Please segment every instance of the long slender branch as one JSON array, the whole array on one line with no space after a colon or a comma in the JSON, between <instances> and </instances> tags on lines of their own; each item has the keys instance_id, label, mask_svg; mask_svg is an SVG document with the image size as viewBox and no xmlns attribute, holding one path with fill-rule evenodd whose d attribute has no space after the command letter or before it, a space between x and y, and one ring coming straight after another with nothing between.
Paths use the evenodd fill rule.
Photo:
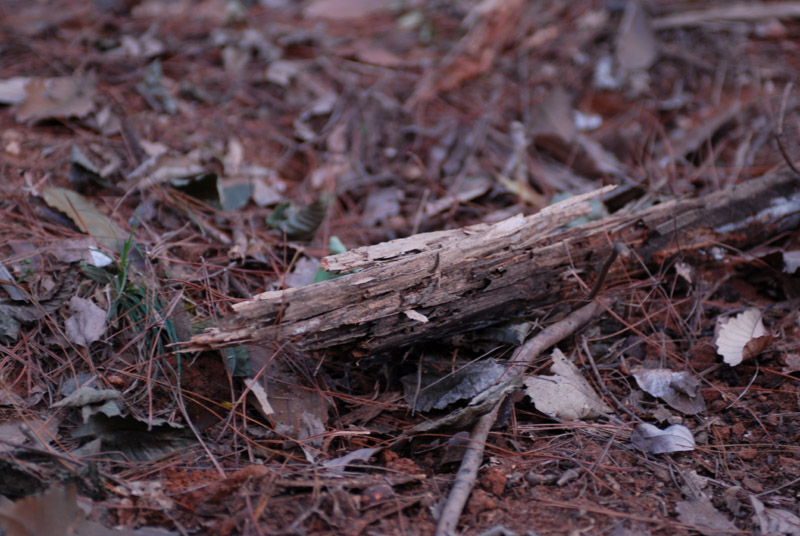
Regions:
<instances>
[{"instance_id":1,"label":"long slender branch","mask_svg":"<svg viewBox=\"0 0 800 536\"><path fill-rule=\"evenodd\" d=\"M472 490L481 464L488 435L497 417L500 408L502 404L498 403L490 412L480 417L469 440L466 450L449 495L440 517L435 534L437 536L452 536L455 532L458 521Z\"/></svg>"}]
</instances>

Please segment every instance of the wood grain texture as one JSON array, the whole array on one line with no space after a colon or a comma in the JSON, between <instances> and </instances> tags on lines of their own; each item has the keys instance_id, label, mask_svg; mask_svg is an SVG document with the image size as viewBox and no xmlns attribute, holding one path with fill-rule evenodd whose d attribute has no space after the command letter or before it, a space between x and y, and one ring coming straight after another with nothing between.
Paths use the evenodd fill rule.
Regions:
<instances>
[{"instance_id":1,"label":"wood grain texture","mask_svg":"<svg viewBox=\"0 0 800 536\"><path fill-rule=\"evenodd\" d=\"M613 286L615 281L643 275L646 267L657 269L678 254L697 263L712 259L706 249L723 244L744 249L780 232L796 228L800 217L800 179L787 170L765 176L701 198L669 201L633 214L619 214L572 229L565 224L588 212L587 200L606 194L610 188L568 199L528 217L516 216L493 225L481 224L451 231L426 233L354 250L322 259L325 270L360 271L305 287L263 293L250 300L234 305L235 315L191 339L190 347L196 349L262 342L269 339L290 340L305 350L341 347L358 354L375 353L426 340L430 340L495 324L557 303L582 302L615 242L623 242L635 253L625 262L615 261L605 286Z\"/></svg>"}]
</instances>

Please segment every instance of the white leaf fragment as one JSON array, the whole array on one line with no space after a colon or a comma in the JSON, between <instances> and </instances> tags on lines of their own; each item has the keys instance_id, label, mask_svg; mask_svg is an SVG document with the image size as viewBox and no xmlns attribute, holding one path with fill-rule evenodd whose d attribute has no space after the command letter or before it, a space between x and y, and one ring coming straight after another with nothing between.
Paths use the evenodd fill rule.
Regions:
<instances>
[{"instance_id":1,"label":"white leaf fragment","mask_svg":"<svg viewBox=\"0 0 800 536\"><path fill-rule=\"evenodd\" d=\"M526 392L538 410L550 416L570 421L595 418L613 411L602 400L589 383L583 378L575 365L568 361L560 350L556 349L552 353L553 364L551 369L555 374L551 376L531 376L525 380Z\"/></svg>"},{"instance_id":2,"label":"white leaf fragment","mask_svg":"<svg viewBox=\"0 0 800 536\"><path fill-rule=\"evenodd\" d=\"M0 80L0 104L9 105L18 104L24 101L27 97L27 92L25 88L30 80L30 77L13 77L8 79Z\"/></svg>"},{"instance_id":3,"label":"white leaf fragment","mask_svg":"<svg viewBox=\"0 0 800 536\"><path fill-rule=\"evenodd\" d=\"M403 312L410 319L419 322L426 323L430 320L426 316L412 309Z\"/></svg>"},{"instance_id":4,"label":"white leaf fragment","mask_svg":"<svg viewBox=\"0 0 800 536\"><path fill-rule=\"evenodd\" d=\"M783 258L784 264L783 273L794 274L800 266L800 250L795 250L791 251L787 251L783 252Z\"/></svg>"},{"instance_id":5,"label":"white leaf fragment","mask_svg":"<svg viewBox=\"0 0 800 536\"><path fill-rule=\"evenodd\" d=\"M347 466L359 462L366 464L369 460L379 449L373 448L359 448L340 457L322 462L322 466L335 476L344 476Z\"/></svg>"},{"instance_id":6,"label":"white leaf fragment","mask_svg":"<svg viewBox=\"0 0 800 536\"><path fill-rule=\"evenodd\" d=\"M651 424L647 423L643 423L636 426L631 436L631 442L638 448L648 453L657 454L685 451L692 451L695 447L695 442L693 434L687 427L677 424L662 430Z\"/></svg>"},{"instance_id":7,"label":"white leaf fragment","mask_svg":"<svg viewBox=\"0 0 800 536\"><path fill-rule=\"evenodd\" d=\"M736 366L742 362L746 344L753 339L766 335L767 331L763 325L761 312L756 308L749 308L736 316L720 322L720 327L716 342L717 350L727 365Z\"/></svg>"},{"instance_id":8,"label":"white leaf fragment","mask_svg":"<svg viewBox=\"0 0 800 536\"><path fill-rule=\"evenodd\" d=\"M263 415L268 416L275 413L269 401L266 391L260 381L248 378L243 380L245 385L251 392L254 395L258 402L259 408Z\"/></svg>"},{"instance_id":9,"label":"white leaf fragment","mask_svg":"<svg viewBox=\"0 0 800 536\"><path fill-rule=\"evenodd\" d=\"M105 253L97 249L91 248L88 251L88 261L92 266L99 267L104 267L110 265L114 259Z\"/></svg>"}]
</instances>

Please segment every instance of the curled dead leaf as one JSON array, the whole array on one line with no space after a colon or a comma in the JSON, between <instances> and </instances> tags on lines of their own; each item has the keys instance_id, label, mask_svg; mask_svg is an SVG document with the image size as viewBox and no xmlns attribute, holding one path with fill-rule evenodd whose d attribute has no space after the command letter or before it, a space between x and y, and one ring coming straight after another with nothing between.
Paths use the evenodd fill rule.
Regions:
<instances>
[{"instance_id":1,"label":"curled dead leaf","mask_svg":"<svg viewBox=\"0 0 800 536\"><path fill-rule=\"evenodd\" d=\"M637 447L647 453L658 454L685 451L692 451L695 447L695 442L693 434L687 427L678 424L670 426L663 430L658 429L655 425L643 423L636 426L631 436L631 442Z\"/></svg>"},{"instance_id":2,"label":"curled dead leaf","mask_svg":"<svg viewBox=\"0 0 800 536\"><path fill-rule=\"evenodd\" d=\"M768 341L754 344L747 348L749 342L767 335L767 331L763 324L761 312L755 308L749 308L735 316L719 323L719 333L716 340L717 351L722 356L724 361L731 366L735 366L741 363L745 358L745 353L749 359L761 352Z\"/></svg>"}]
</instances>

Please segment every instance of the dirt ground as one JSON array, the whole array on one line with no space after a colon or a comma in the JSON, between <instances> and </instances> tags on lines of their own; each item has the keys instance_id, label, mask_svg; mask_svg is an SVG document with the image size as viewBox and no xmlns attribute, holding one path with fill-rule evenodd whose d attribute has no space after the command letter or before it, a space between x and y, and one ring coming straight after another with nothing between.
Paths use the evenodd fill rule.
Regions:
<instances>
[{"instance_id":1,"label":"dirt ground","mask_svg":"<svg viewBox=\"0 0 800 536\"><path fill-rule=\"evenodd\" d=\"M447 336L373 355L342 347L309 351L296 341L270 338L251 346L180 352L186 340L233 314L233 305L265 291L298 287L334 276L319 268L325 255L404 237L531 214L566 197L610 185L620 186L588 220L727 190L799 160L800 4L793 2L604 1L240 0L3 0L0 6L0 269L0 504L0 527L8 534L434 534L473 427L466 425L404 436L414 425L449 415L477 393L447 379L469 363L502 363L524 339L511 325L535 335L580 304L543 308L530 318L486 318L500 329ZM671 255L638 276L602 287L603 312L558 345L603 408L571 419L518 388L504 401L487 439L476 483L457 525L459 534L553 535L800 534L800 395L799 236L796 224L745 251L710 242L705 260ZM764 324L763 334L749 324L735 365L718 353L724 322L752 311ZM642 424L686 427L692 447L662 453L637 440ZM674 400L645 389L641 373L686 374L666 381ZM550 382L551 350L536 359L529 373ZM436 392L427 406L419 396Z\"/></svg>"}]
</instances>

